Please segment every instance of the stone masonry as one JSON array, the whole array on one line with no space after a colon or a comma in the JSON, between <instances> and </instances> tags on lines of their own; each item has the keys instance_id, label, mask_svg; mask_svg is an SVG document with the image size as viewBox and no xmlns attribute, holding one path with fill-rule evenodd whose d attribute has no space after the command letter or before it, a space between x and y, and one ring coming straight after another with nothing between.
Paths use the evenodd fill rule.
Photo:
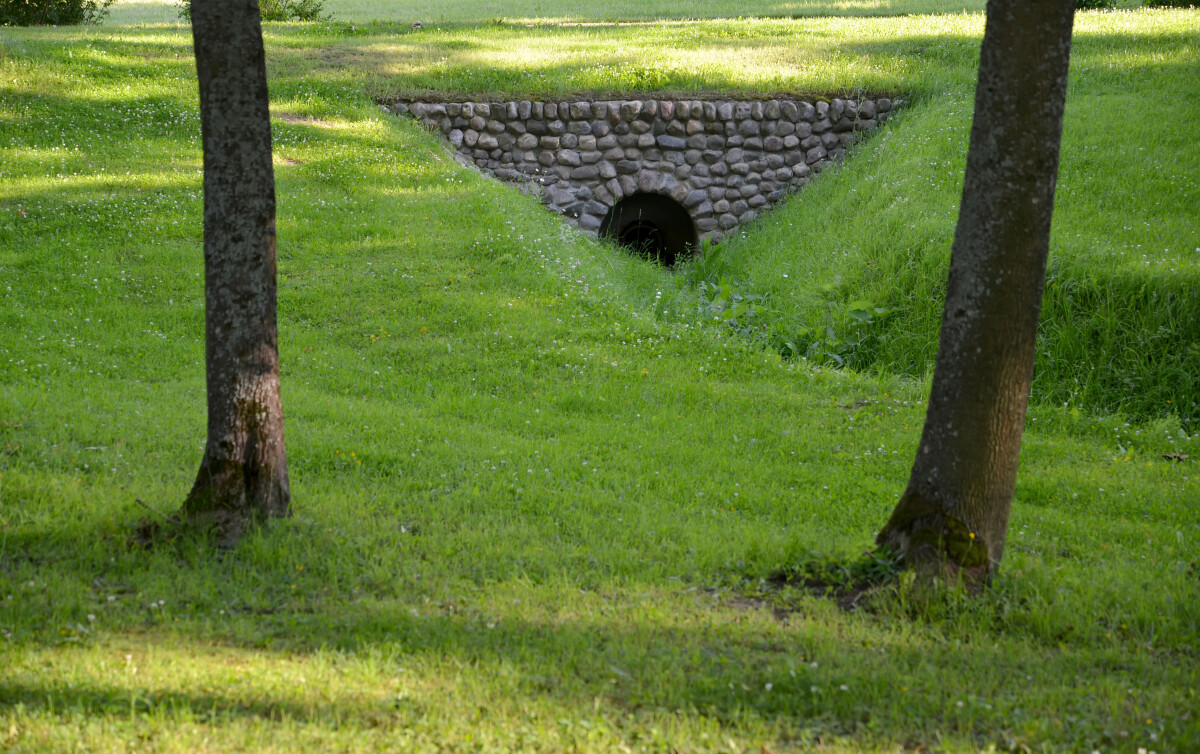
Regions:
<instances>
[{"instance_id":1,"label":"stone masonry","mask_svg":"<svg viewBox=\"0 0 1200 754\"><path fill-rule=\"evenodd\" d=\"M888 118L900 103L884 98L858 100L836 98L812 102L788 98L757 100L644 99L592 101L394 102L387 107L399 115L410 115L430 129L440 132L464 159L502 180L521 183L537 193L548 207L584 231L597 232L611 209L622 199L641 192L669 196L689 212L699 236L718 242L732 229L751 220L833 162L842 159L846 149Z\"/></svg>"}]
</instances>

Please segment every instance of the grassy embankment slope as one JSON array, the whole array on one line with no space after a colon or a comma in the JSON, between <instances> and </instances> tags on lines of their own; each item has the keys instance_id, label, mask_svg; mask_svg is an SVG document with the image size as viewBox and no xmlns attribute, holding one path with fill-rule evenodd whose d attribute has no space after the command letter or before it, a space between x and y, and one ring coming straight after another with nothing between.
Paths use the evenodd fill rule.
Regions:
<instances>
[{"instance_id":1,"label":"grassy embankment slope","mask_svg":"<svg viewBox=\"0 0 1200 754\"><path fill-rule=\"evenodd\" d=\"M0 668L0 742L24 750L402 749L407 750L778 750L790 745L852 751L912 746L1185 751L1196 748L1197 542L1195 461L1167 462L1163 453L1195 453L1185 409L1130 423L1087 402L1032 410L1004 575L981 598L917 600L898 587L853 614L803 593L764 590L758 579L815 554L843 559L865 548L902 489L920 425L925 384L910 379L860 376L786 361L704 319L670 274L568 232L532 200L457 167L432 137L380 113L371 96L425 90L557 95L575 91L906 92L912 109L849 160L729 246L722 261L747 292L767 292L772 321L802 327L807 305L832 280L890 304L876 278L900 276L905 291L936 285L954 221L980 16L708 22L611 28L269 26L279 206L281 342L296 516L224 555L191 540L149 552L127 545L136 497L169 512L186 493L204 440L199 127L186 28L0 30ZM1184 138L1195 122L1196 13L1096 14L1080 17L1054 244L1056 270L1103 283L1137 271L1148 294L1173 295L1195 277L1197 157ZM919 301L905 305L914 341L924 337ZM879 267L899 250L921 274Z\"/></svg>"}]
</instances>

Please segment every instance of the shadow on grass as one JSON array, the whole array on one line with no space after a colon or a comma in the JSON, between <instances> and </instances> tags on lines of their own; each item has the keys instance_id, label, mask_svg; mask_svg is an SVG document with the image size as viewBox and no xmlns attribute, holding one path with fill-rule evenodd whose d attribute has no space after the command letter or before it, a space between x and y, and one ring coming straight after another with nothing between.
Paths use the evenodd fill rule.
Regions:
<instances>
[{"instance_id":1,"label":"shadow on grass","mask_svg":"<svg viewBox=\"0 0 1200 754\"><path fill-rule=\"evenodd\" d=\"M1140 656L1076 651L1044 652L987 641L952 644L900 638L883 630L860 632L820 613L775 624L723 607L695 626L661 625L635 618L536 620L466 614L414 616L408 607L378 604L261 618L265 636L248 644L214 631L172 627L166 635L137 633L138 652L157 647L204 655L215 647L239 652L239 665L253 673L257 663L302 661L312 653L360 655L387 676L391 666L414 668L425 677L476 675L485 686L456 689L455 704L493 706L492 715L505 719L527 702L552 708L557 716L615 716L634 726L647 713L707 718L736 728L750 722L791 731L790 736L810 745L820 737L867 737L916 745L950 733L985 746L990 742L1069 741L1086 748L1113 744L1116 731L1106 732L1093 721L1108 714L1107 699L1119 697L1126 686L1153 681L1160 689L1141 703L1161 715L1161 695L1184 689L1192 675L1184 668L1165 669ZM124 717L185 714L211 724L247 719L363 726L385 730L418 725L429 709L445 702L422 693L402 701L386 693L387 683L367 681L311 699L299 692L250 690L192 691L168 674L161 682L141 681L133 688L100 679L77 682L32 679L28 671L0 681L0 705L61 715ZM1185 719L1166 722L1168 740L1187 740L1195 724Z\"/></svg>"}]
</instances>

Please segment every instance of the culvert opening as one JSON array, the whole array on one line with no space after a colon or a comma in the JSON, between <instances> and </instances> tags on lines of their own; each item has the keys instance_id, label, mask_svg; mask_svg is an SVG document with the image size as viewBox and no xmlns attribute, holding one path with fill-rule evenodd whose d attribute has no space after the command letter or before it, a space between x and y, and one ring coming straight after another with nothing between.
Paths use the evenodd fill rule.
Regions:
<instances>
[{"instance_id":1,"label":"culvert opening","mask_svg":"<svg viewBox=\"0 0 1200 754\"><path fill-rule=\"evenodd\" d=\"M691 253L698 245L697 229L687 210L670 196L648 193L636 193L618 202L603 218L599 231L600 236L610 238L634 252L667 266L673 265L678 259Z\"/></svg>"}]
</instances>

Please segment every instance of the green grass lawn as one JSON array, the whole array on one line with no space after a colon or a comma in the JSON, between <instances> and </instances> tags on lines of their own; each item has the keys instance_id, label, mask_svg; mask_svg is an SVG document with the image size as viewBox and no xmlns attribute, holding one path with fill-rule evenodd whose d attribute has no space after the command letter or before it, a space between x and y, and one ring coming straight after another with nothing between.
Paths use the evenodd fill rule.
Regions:
<instances>
[{"instance_id":1,"label":"green grass lawn","mask_svg":"<svg viewBox=\"0 0 1200 754\"><path fill-rule=\"evenodd\" d=\"M382 3L377 0L325 0L324 10L336 20L356 23L379 21L406 23L473 25L484 22L511 21L543 23L584 23L626 21L654 21L668 19L839 16L892 16L916 14L981 12L985 4L984 0L771 0L755 0L749 3L726 0L705 0L699 3L676 0L608 0L595 6L567 3L557 0L484 0L468 4L443 2L439 0L404 0ZM109 24L156 24L177 22L179 3L171 0L118 0L110 10Z\"/></svg>"},{"instance_id":2,"label":"green grass lawn","mask_svg":"<svg viewBox=\"0 0 1200 754\"><path fill-rule=\"evenodd\" d=\"M205 440L199 123L189 30L183 26L0 30L0 748L18 751L900 751L1194 751L1200 748L1200 594L1196 412L1200 178L1197 11L1084 13L1078 22L1039 368L1003 573L980 597L917 593L903 580L864 597L853 611L801 589L776 589L767 577L799 563L835 571L866 549L904 487L922 420L935 318L959 196L981 15L669 22L615 27L495 24L491 8L414 32L399 12L390 23L267 25L279 208L280 342L295 515L225 553L192 539L145 550L132 541L133 522L177 507L191 484ZM460 167L432 135L380 111L377 96L540 95L632 91L835 94L892 91L911 103L882 133L726 246L705 269L664 270L572 232L533 200ZM817 351L783 359L775 341L821 324L845 329L845 312L861 299L896 310L855 354L860 371L831 369ZM684 281L708 273L763 299L764 337L734 334ZM559 6L503 14L571 17ZM633 13L610 3L595 18Z\"/></svg>"}]
</instances>

